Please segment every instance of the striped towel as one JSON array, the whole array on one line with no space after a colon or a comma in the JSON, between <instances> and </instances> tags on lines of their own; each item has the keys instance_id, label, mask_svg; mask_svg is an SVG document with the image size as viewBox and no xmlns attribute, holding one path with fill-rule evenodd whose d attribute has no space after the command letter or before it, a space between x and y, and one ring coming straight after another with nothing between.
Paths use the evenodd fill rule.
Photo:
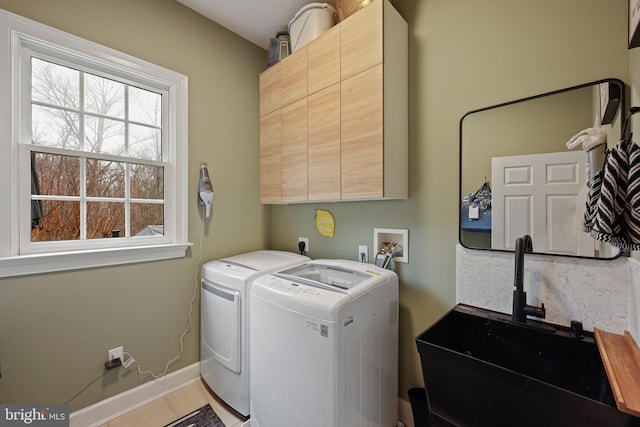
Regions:
<instances>
[{"instance_id":1,"label":"striped towel","mask_svg":"<svg viewBox=\"0 0 640 427\"><path fill-rule=\"evenodd\" d=\"M640 147L631 141L622 140L610 152L607 157L604 168L595 175L590 182L590 189L586 204L584 231L589 232L594 239L606 242L623 250L640 250Z\"/></svg>"}]
</instances>

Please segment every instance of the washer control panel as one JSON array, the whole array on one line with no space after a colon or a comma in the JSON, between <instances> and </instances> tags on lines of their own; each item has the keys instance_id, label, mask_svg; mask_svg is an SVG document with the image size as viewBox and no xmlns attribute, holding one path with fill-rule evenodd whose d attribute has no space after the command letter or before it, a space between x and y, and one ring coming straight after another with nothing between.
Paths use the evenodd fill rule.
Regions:
<instances>
[{"instance_id":1,"label":"washer control panel","mask_svg":"<svg viewBox=\"0 0 640 427\"><path fill-rule=\"evenodd\" d=\"M282 291L290 294L303 295L320 295L321 291L315 288L303 285L300 285L290 281L283 279L275 277L271 277L264 285L272 289Z\"/></svg>"}]
</instances>

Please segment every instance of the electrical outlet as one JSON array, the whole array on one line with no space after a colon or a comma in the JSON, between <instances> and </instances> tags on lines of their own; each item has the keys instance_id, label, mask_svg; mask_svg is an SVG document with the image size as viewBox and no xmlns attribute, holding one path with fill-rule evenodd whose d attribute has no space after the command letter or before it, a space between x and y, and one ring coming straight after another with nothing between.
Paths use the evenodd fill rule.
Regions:
<instances>
[{"instance_id":1,"label":"electrical outlet","mask_svg":"<svg viewBox=\"0 0 640 427\"><path fill-rule=\"evenodd\" d=\"M108 361L111 361L119 358L121 362L123 362L124 354L123 346L120 346L115 348L108 350Z\"/></svg>"},{"instance_id":2,"label":"electrical outlet","mask_svg":"<svg viewBox=\"0 0 640 427\"><path fill-rule=\"evenodd\" d=\"M309 238L303 237L299 237L298 239L298 243L302 242L306 243L305 244L304 252L309 252Z\"/></svg>"},{"instance_id":3,"label":"electrical outlet","mask_svg":"<svg viewBox=\"0 0 640 427\"><path fill-rule=\"evenodd\" d=\"M368 261L368 246L366 245L359 245L358 248L358 261L367 263Z\"/></svg>"}]
</instances>

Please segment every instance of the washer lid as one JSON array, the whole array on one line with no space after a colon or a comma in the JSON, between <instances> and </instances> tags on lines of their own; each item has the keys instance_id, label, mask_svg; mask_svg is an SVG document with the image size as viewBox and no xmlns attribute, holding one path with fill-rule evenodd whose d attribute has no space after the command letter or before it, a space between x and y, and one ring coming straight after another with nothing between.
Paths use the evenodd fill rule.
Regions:
<instances>
[{"instance_id":1,"label":"washer lid","mask_svg":"<svg viewBox=\"0 0 640 427\"><path fill-rule=\"evenodd\" d=\"M269 250L264 250L262 251L256 251L234 256L226 257L220 260L220 261L234 264L252 269L256 271L267 271L301 262L308 261L309 258L292 252Z\"/></svg>"},{"instance_id":2,"label":"washer lid","mask_svg":"<svg viewBox=\"0 0 640 427\"><path fill-rule=\"evenodd\" d=\"M337 266L311 263L305 263L281 271L276 275L316 286L319 284L326 288L336 288L339 290L349 290L371 279L373 276L367 273Z\"/></svg>"},{"instance_id":3,"label":"washer lid","mask_svg":"<svg viewBox=\"0 0 640 427\"><path fill-rule=\"evenodd\" d=\"M201 273L202 279L217 283L221 285L237 289L244 289L248 284L251 279L265 272L277 270L308 261L308 257L290 252L280 251L262 250L228 257L218 260L211 261L203 265Z\"/></svg>"}]
</instances>

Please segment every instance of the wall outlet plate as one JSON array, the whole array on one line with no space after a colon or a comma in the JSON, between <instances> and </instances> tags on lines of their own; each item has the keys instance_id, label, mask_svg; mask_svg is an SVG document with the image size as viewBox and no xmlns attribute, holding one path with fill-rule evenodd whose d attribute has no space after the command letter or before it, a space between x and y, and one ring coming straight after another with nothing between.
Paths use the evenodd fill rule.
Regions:
<instances>
[{"instance_id":1,"label":"wall outlet plate","mask_svg":"<svg viewBox=\"0 0 640 427\"><path fill-rule=\"evenodd\" d=\"M305 247L304 252L307 253L309 252L309 238L305 237L298 237L298 243L303 242L305 243Z\"/></svg>"},{"instance_id":2,"label":"wall outlet plate","mask_svg":"<svg viewBox=\"0 0 640 427\"><path fill-rule=\"evenodd\" d=\"M366 263L368 262L368 246L366 245L359 245L358 248L358 261Z\"/></svg>"},{"instance_id":3,"label":"wall outlet plate","mask_svg":"<svg viewBox=\"0 0 640 427\"><path fill-rule=\"evenodd\" d=\"M115 348L108 350L108 361L114 360L119 358L122 363L123 361L124 353L123 346L120 346Z\"/></svg>"}]
</instances>

